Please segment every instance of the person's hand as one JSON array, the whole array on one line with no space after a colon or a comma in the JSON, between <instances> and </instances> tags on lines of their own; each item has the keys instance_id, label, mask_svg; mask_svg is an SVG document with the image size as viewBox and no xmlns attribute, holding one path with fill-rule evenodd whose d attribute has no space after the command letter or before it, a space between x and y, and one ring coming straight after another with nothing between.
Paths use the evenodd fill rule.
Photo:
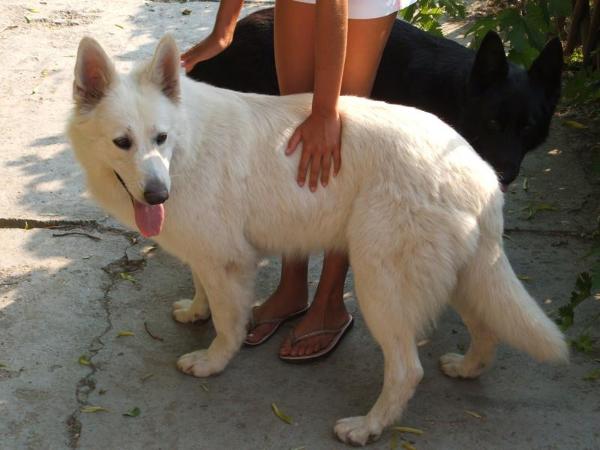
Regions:
<instances>
[{"instance_id":1,"label":"person's hand","mask_svg":"<svg viewBox=\"0 0 600 450\"><path fill-rule=\"evenodd\" d=\"M224 50L231 44L231 37L218 37L212 34L188 50L181 54L180 58L182 67L184 68L186 73L190 72L197 63L211 58L222 52Z\"/></svg>"},{"instance_id":2,"label":"person's hand","mask_svg":"<svg viewBox=\"0 0 600 450\"><path fill-rule=\"evenodd\" d=\"M341 118L337 110L325 113L314 111L295 131L289 141L286 151L286 155L291 155L302 141L303 147L299 165L297 181L300 186L304 186L309 171L309 187L312 192L316 191L320 175L322 187L327 186L330 177L332 161L333 159L333 176L337 175L341 166Z\"/></svg>"}]
</instances>

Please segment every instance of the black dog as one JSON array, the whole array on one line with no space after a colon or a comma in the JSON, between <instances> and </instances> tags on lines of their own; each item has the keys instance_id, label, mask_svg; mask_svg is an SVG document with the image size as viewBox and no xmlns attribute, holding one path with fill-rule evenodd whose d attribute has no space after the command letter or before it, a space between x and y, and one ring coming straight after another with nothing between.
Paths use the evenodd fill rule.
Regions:
<instances>
[{"instance_id":1,"label":"black dog","mask_svg":"<svg viewBox=\"0 0 600 450\"><path fill-rule=\"evenodd\" d=\"M501 40L495 32L488 32L476 53L448 39L433 36L401 20L396 20L382 58L372 93L372 99L413 106L435 114L454 127L497 172L504 188L516 178L524 155L546 139L551 119L560 95L561 74L563 61L562 47L558 38L549 41L528 71L507 61ZM239 22L232 45L213 59L197 64L189 74L191 78L218 86L240 91L277 95L278 91L273 48L273 9L266 9L252 14Z\"/></svg>"}]
</instances>

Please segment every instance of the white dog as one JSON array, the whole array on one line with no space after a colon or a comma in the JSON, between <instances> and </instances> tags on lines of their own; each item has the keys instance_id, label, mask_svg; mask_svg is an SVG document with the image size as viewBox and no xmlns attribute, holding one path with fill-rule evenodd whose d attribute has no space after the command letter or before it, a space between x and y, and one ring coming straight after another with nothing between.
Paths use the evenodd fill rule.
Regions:
<instances>
[{"instance_id":1,"label":"white dog","mask_svg":"<svg viewBox=\"0 0 600 450\"><path fill-rule=\"evenodd\" d=\"M400 417L423 375L416 344L417 336L433 323L444 305L450 304L460 313L473 339L465 356L449 353L441 357L441 369L451 377L476 377L492 363L497 343L502 340L542 361L566 360L569 352L560 332L527 293L515 275L503 251L503 199L495 173L457 133L434 116L416 109L349 97L341 97L343 167L336 178L314 194L294 182L299 157L285 157L284 149L295 127L310 113L311 98L308 94L280 97L236 93L195 82L179 75L179 54L173 38L162 38L151 61L136 68L127 76L119 76L101 47L90 37L80 42L75 71L74 92L75 105L68 132L78 159L84 168L91 193L111 213L130 227L135 227L191 266L196 292L194 299L174 303L174 317L182 323L208 317L210 307L217 336L208 348L181 356L177 364L181 371L201 378L222 371L241 346L249 317L257 259L263 254L305 255L321 249L348 251L354 272L358 302L367 325L383 351L386 365L381 395L367 415L340 419L334 431L343 442L363 445Z\"/></svg>"}]
</instances>

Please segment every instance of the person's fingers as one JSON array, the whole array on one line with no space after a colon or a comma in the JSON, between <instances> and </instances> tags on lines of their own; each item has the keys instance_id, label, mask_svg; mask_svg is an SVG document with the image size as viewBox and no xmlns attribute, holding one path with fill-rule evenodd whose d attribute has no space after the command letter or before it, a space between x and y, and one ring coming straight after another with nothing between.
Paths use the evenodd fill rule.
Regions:
<instances>
[{"instance_id":1,"label":"person's fingers","mask_svg":"<svg viewBox=\"0 0 600 450\"><path fill-rule=\"evenodd\" d=\"M319 175L321 168L321 164L323 156L320 152L313 152L311 160L310 174L309 183L309 187L312 192L314 192L317 190L319 179Z\"/></svg>"},{"instance_id":2,"label":"person's fingers","mask_svg":"<svg viewBox=\"0 0 600 450\"><path fill-rule=\"evenodd\" d=\"M295 130L295 131L288 142L288 144L285 153L286 155L290 155L294 152L301 141L302 139L302 133L300 127L299 128Z\"/></svg>"},{"instance_id":3,"label":"person's fingers","mask_svg":"<svg viewBox=\"0 0 600 450\"><path fill-rule=\"evenodd\" d=\"M341 145L336 145L333 151L332 155L334 168L333 169L333 175L335 176L338 174L341 167L342 162L341 157Z\"/></svg>"},{"instance_id":4,"label":"person's fingers","mask_svg":"<svg viewBox=\"0 0 600 450\"><path fill-rule=\"evenodd\" d=\"M191 50L180 56L180 61L181 65L185 70L186 74L188 72L194 67L195 63L193 56L191 54Z\"/></svg>"},{"instance_id":5,"label":"person's fingers","mask_svg":"<svg viewBox=\"0 0 600 450\"><path fill-rule=\"evenodd\" d=\"M304 186L306 179L308 168L311 158L311 154L310 149L303 145L302 153L299 165L297 181L300 187Z\"/></svg>"},{"instance_id":6,"label":"person's fingers","mask_svg":"<svg viewBox=\"0 0 600 450\"><path fill-rule=\"evenodd\" d=\"M326 153L323 157L321 161L321 183L323 187L326 187L329 181L331 168L332 154L333 153Z\"/></svg>"}]
</instances>

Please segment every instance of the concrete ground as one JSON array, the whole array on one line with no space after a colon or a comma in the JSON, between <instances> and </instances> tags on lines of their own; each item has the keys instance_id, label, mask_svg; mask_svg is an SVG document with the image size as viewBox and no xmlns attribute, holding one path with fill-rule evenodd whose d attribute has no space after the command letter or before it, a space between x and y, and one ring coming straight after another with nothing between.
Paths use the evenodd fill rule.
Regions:
<instances>
[{"instance_id":1,"label":"concrete ground","mask_svg":"<svg viewBox=\"0 0 600 450\"><path fill-rule=\"evenodd\" d=\"M378 395L382 379L382 359L361 318L348 279L346 303L357 319L354 328L331 357L308 365L289 365L275 356L288 326L262 347L242 350L222 375L203 380L180 374L174 364L178 355L207 346L215 333L210 322L185 326L170 319L171 302L194 295L190 274L182 264L111 220L85 196L82 176L62 131L69 108L74 57L80 37L94 35L117 60L120 68L127 68L131 61L150 54L160 35L172 31L184 49L208 32L217 4L210 2L170 3L127 0L112 2L33 1L4 1L0 7L1 98L0 177L4 185L0 197L0 449L317 449L343 449L331 431L336 418L365 413ZM448 350L462 350L468 342L466 330L456 315L447 311L420 350L425 376L399 425L422 428L422 436L386 432L371 448L399 448L405 440L420 449L600 449L600 381L583 379L600 366L598 351L589 355L573 352L570 366L543 366L508 348L500 349L496 366L477 381L457 381L441 375L436 360ZM588 267L584 256L590 247L589 234L596 226L600 185L587 170L589 131L567 128L556 117L548 142L526 159L521 176L506 196L507 247L510 259L530 291L550 314L567 302L577 274ZM264 260L257 285L257 299L265 299L278 282L277 260ZM587 325L586 318L598 313L598 302L589 301L579 309L570 336L577 336ZM311 264L310 285L315 289L321 260L316 256ZM272 402L293 419L292 425L281 422L271 410ZM529 208L548 204L555 210L544 210L527 219ZM84 412L93 405L107 411ZM122 415L138 407L135 418ZM246 12L262 6L249 2ZM587 331L599 338L597 327Z\"/></svg>"}]
</instances>

